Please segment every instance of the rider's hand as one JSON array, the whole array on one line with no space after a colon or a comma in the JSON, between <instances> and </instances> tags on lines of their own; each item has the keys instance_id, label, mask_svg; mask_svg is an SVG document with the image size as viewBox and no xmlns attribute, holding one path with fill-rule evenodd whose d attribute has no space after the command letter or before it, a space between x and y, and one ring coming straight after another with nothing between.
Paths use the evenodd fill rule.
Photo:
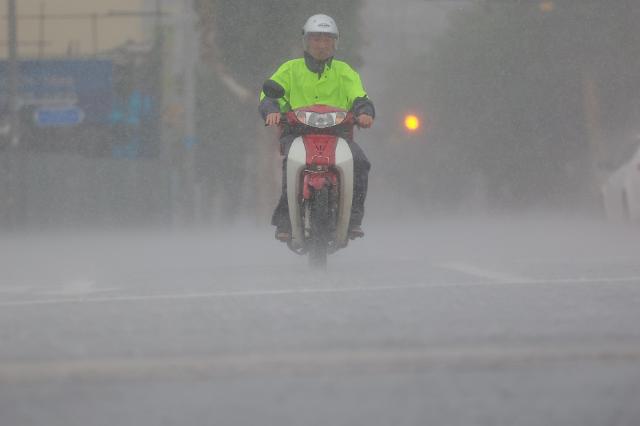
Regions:
<instances>
[{"instance_id":1,"label":"rider's hand","mask_svg":"<svg viewBox=\"0 0 640 426\"><path fill-rule=\"evenodd\" d=\"M360 127L365 128L369 128L372 126L373 122L373 117L369 115L365 114L362 114L357 117L357 122Z\"/></svg>"},{"instance_id":2,"label":"rider's hand","mask_svg":"<svg viewBox=\"0 0 640 426\"><path fill-rule=\"evenodd\" d=\"M280 121L281 117L281 115L278 111L278 113L270 113L266 116L265 123L268 126L274 125L278 125Z\"/></svg>"}]
</instances>

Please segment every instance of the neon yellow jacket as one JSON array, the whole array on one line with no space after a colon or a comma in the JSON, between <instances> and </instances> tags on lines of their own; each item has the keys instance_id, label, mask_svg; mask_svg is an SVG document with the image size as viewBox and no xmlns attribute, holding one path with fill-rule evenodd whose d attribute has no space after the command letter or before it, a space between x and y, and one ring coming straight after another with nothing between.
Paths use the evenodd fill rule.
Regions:
<instances>
[{"instance_id":1,"label":"neon yellow jacket","mask_svg":"<svg viewBox=\"0 0 640 426\"><path fill-rule=\"evenodd\" d=\"M278 70L269 78L282 86L285 91L284 97L278 100L279 111L283 112L315 104L323 104L347 110L365 109L362 111L355 111L356 114L364 112L374 116L373 104L368 98L358 73L349 65L342 61L331 59L325 62L317 63L307 53L304 58L290 60L281 65ZM262 92L260 98L262 102L260 110L263 116L270 112L275 112L275 100L266 99ZM311 69L314 65L319 67L317 72ZM266 101L272 105L263 105Z\"/></svg>"}]
</instances>

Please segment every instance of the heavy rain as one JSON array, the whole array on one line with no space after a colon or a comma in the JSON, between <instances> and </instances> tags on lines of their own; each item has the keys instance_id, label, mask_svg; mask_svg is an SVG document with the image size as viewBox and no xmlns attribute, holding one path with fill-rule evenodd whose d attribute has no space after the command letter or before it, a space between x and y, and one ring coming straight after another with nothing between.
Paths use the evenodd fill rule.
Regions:
<instances>
[{"instance_id":1,"label":"heavy rain","mask_svg":"<svg viewBox=\"0 0 640 426\"><path fill-rule=\"evenodd\" d=\"M0 426L188 425L516 425L635 426L640 424L640 124L640 3L634 0L350 0L6 0L0 19ZM283 190L280 142L288 137L286 220L288 227L271 217ZM362 225L353 221L363 197L359 145L371 164ZM277 116L288 125L266 126L261 113L266 104L307 113ZM306 53L301 72L312 79L284 81L281 65ZM324 63L314 56L309 37L324 31L333 59ZM327 106L295 105L297 84L327 98ZM285 96L271 96L263 84L270 79L287 87ZM330 16L327 27L315 27L306 20L317 13Z\"/></svg>"}]
</instances>

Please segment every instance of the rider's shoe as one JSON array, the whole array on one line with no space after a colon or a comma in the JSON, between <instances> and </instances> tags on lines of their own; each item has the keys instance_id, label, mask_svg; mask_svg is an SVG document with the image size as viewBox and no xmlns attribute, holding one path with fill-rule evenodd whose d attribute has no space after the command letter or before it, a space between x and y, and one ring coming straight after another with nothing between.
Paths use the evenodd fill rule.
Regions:
<instances>
[{"instance_id":1,"label":"rider's shoe","mask_svg":"<svg viewBox=\"0 0 640 426\"><path fill-rule=\"evenodd\" d=\"M349 230L349 238L352 240L357 239L355 238L360 238L364 237L364 232L360 226L352 226Z\"/></svg>"},{"instance_id":2,"label":"rider's shoe","mask_svg":"<svg viewBox=\"0 0 640 426\"><path fill-rule=\"evenodd\" d=\"M276 239L282 242L286 242L290 240L291 238L291 233L289 229L285 228L280 228L280 227L276 229L275 236Z\"/></svg>"}]
</instances>

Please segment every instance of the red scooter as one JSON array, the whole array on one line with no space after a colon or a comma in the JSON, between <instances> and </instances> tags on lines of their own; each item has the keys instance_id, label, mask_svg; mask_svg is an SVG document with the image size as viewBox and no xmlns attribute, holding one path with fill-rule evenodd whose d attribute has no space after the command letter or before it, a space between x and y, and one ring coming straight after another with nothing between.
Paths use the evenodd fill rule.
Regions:
<instances>
[{"instance_id":1,"label":"red scooter","mask_svg":"<svg viewBox=\"0 0 640 426\"><path fill-rule=\"evenodd\" d=\"M353 194L354 174L353 156L349 145L343 136L352 137L354 122L353 113L325 105L313 105L282 114L280 124L281 130L287 125L294 134L300 134L293 141L288 152L286 170L288 207L291 224L291 238L287 243L289 248L296 253L302 255L307 254L310 266L325 269L329 254L347 246ZM266 97L278 99L285 93L279 85L270 85L269 81L262 87Z\"/></svg>"}]
</instances>

